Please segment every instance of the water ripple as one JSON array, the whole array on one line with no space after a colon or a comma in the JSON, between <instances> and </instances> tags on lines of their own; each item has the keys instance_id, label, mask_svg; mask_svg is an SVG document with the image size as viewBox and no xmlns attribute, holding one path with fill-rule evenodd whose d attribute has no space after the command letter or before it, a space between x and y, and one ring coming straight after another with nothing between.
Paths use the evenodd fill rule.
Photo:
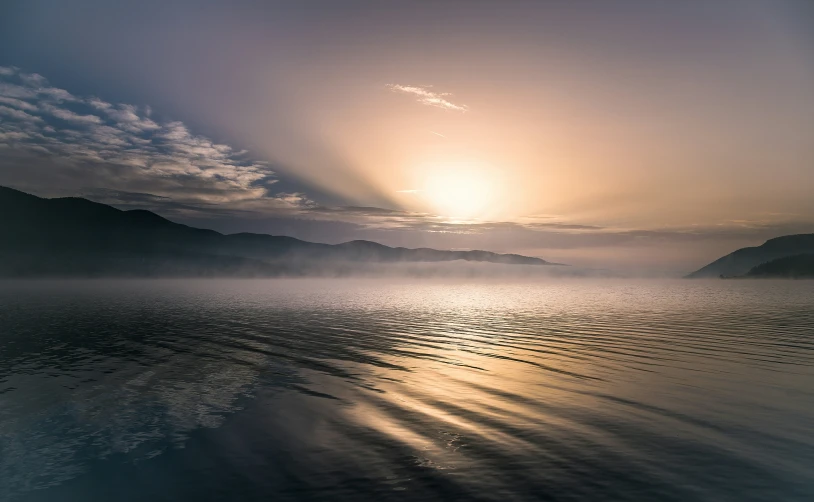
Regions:
<instances>
[{"instance_id":1,"label":"water ripple","mask_svg":"<svg viewBox=\"0 0 814 502\"><path fill-rule=\"evenodd\" d=\"M737 281L485 283L275 280L245 281L4 282L0 292L0 499L21 501L170 500L523 500L814 500L814 336L814 282Z\"/></svg>"}]
</instances>

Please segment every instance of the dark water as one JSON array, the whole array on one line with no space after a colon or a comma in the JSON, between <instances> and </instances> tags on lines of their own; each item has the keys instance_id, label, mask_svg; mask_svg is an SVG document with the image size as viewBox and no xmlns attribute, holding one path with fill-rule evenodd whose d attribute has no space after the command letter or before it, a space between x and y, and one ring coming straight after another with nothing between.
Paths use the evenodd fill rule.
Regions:
<instances>
[{"instance_id":1,"label":"dark water","mask_svg":"<svg viewBox=\"0 0 814 502\"><path fill-rule=\"evenodd\" d=\"M814 282L682 281L665 282L561 281L522 284L294 280L290 281L0 282L0 501L295 500L668 500L685 501L814 500Z\"/></svg>"}]
</instances>

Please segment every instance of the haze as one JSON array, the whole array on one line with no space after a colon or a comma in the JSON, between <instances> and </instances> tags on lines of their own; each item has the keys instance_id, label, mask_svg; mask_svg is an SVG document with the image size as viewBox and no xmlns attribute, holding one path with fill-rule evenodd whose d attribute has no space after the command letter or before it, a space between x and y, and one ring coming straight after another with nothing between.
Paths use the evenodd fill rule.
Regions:
<instances>
[{"instance_id":1,"label":"haze","mask_svg":"<svg viewBox=\"0 0 814 502\"><path fill-rule=\"evenodd\" d=\"M138 2L4 2L0 14L0 184L44 196L79 195L119 207L149 209L174 220L226 232L250 231L286 235L329 244L365 238L389 245L512 252L588 267L687 272L731 250L781 235L814 231L814 2L722 0L710 2L274 2Z\"/></svg>"}]
</instances>

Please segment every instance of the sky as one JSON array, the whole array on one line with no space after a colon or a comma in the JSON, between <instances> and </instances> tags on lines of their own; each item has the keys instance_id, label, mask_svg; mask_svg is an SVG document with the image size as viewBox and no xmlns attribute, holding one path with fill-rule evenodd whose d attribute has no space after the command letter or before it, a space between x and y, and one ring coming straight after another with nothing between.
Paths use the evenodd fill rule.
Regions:
<instances>
[{"instance_id":1,"label":"sky","mask_svg":"<svg viewBox=\"0 0 814 502\"><path fill-rule=\"evenodd\" d=\"M641 0L380 2L376 1L140 1L136 2L11 0L0 3L0 184L43 196L81 196L120 207L149 209L176 221L226 232L261 232L332 243L364 238L391 245L514 252L581 266L669 273L689 272L732 250L784 234L814 232L814 4L808 0L712 0L704 2Z\"/></svg>"}]
</instances>

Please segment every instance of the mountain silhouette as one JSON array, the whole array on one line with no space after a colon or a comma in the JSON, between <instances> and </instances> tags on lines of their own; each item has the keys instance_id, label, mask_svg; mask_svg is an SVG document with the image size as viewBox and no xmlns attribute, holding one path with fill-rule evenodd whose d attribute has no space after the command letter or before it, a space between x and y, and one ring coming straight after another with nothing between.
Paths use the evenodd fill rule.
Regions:
<instances>
[{"instance_id":1,"label":"mountain silhouette","mask_svg":"<svg viewBox=\"0 0 814 502\"><path fill-rule=\"evenodd\" d=\"M810 278L814 278L814 254L802 254L775 259L752 268L745 276L753 278L791 278L795 279Z\"/></svg>"},{"instance_id":2,"label":"mountain silhouette","mask_svg":"<svg viewBox=\"0 0 814 502\"><path fill-rule=\"evenodd\" d=\"M225 235L212 230L196 228L173 222L147 210L122 210L81 198L42 198L6 187L0 187L0 277L56 276L252 276L307 275L329 269L335 271L356 263L441 262L459 260L505 264L554 265L542 259L512 254L499 254L486 251L448 251L426 248L412 249L386 246L375 242L359 240L333 245L309 242L290 237L247 233Z\"/></svg>"},{"instance_id":3,"label":"mountain silhouette","mask_svg":"<svg viewBox=\"0 0 814 502\"><path fill-rule=\"evenodd\" d=\"M743 248L727 255L688 275L687 278L723 277L743 276L755 267L768 262L782 258L798 255L809 254L814 254L814 234L797 234L770 239L760 246Z\"/></svg>"}]
</instances>

